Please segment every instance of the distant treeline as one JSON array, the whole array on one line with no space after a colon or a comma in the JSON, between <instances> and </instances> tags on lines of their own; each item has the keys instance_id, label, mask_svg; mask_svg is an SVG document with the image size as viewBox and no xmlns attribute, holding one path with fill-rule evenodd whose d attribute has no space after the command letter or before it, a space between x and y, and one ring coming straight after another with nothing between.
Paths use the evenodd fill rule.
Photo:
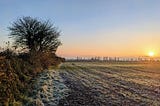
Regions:
<instances>
[{"instance_id":1,"label":"distant treeline","mask_svg":"<svg viewBox=\"0 0 160 106\"><path fill-rule=\"evenodd\" d=\"M86 62L84 61L89 62L93 62L97 61L104 62L128 62L126 61L131 62L142 62L145 61L143 62L147 61L145 62L153 61L158 61L156 62L160 61L160 58L146 57L148 56L144 57L93 57L89 58L83 57L79 57L66 59L66 61L82 61Z\"/></svg>"}]
</instances>

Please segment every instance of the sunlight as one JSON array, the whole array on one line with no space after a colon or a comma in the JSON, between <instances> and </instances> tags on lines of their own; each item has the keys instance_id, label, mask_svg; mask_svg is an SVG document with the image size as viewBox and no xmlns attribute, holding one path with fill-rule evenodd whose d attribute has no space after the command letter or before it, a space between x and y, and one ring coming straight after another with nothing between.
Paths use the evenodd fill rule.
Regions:
<instances>
[{"instance_id":1,"label":"sunlight","mask_svg":"<svg viewBox=\"0 0 160 106\"><path fill-rule=\"evenodd\" d=\"M156 54L152 51L151 51L147 54L151 57L152 57Z\"/></svg>"}]
</instances>

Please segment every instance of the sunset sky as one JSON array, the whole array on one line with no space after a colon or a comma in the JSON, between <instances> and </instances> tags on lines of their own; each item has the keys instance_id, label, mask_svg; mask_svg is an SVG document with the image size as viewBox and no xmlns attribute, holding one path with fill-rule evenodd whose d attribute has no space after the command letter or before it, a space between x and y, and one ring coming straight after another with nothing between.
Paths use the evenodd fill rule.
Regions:
<instances>
[{"instance_id":1,"label":"sunset sky","mask_svg":"<svg viewBox=\"0 0 160 106\"><path fill-rule=\"evenodd\" d=\"M156 56L160 56L160 0L0 0L0 45L4 45L4 41L8 41L7 36L9 32L7 28L14 21L18 18L24 16L28 16L37 17L43 20L49 19L56 26L61 30L61 34L60 38L63 44L63 45L58 48L57 54L64 57L85 56L143 56L148 55L149 52L154 52Z\"/></svg>"}]
</instances>

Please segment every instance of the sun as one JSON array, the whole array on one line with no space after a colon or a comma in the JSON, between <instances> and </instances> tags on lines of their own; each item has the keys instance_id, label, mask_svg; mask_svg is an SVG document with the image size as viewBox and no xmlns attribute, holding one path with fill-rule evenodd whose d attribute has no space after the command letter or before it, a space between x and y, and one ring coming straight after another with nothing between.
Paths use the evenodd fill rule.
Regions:
<instances>
[{"instance_id":1,"label":"sun","mask_svg":"<svg viewBox=\"0 0 160 106\"><path fill-rule=\"evenodd\" d=\"M152 51L151 51L147 54L151 57L152 57L156 54Z\"/></svg>"}]
</instances>

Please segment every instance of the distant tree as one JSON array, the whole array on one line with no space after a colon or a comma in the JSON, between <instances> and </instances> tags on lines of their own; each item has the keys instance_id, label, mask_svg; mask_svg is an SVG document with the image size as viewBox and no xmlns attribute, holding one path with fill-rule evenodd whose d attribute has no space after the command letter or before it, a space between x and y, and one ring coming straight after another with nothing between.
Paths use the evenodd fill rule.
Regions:
<instances>
[{"instance_id":1,"label":"distant tree","mask_svg":"<svg viewBox=\"0 0 160 106\"><path fill-rule=\"evenodd\" d=\"M15 42L14 43L17 47L21 47L21 48L29 50L31 52L42 52L51 51L55 53L55 52L57 49L61 44L61 43L58 38L60 36L60 32L58 31L56 27L53 26L50 22L51 21L41 21L35 18L27 17L23 17L14 22L10 28L9 26L9 29L11 32L9 36L14 39Z\"/></svg>"}]
</instances>

